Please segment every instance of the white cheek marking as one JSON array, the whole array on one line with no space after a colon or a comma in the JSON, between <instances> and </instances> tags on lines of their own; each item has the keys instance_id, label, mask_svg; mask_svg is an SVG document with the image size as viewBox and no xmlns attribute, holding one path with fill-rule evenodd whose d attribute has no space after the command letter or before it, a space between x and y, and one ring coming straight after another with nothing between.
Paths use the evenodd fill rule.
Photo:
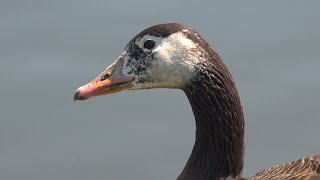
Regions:
<instances>
[{"instance_id":1,"label":"white cheek marking","mask_svg":"<svg viewBox=\"0 0 320 180\"><path fill-rule=\"evenodd\" d=\"M171 35L167 38L163 39L162 43L154 50L155 55L154 60L152 63L152 68L150 74L154 80L159 80L157 86L173 87L176 88L183 87L188 81L194 77L195 73L195 68L199 63L201 59L199 57L201 51L197 45L192 41L186 37L182 32L178 32Z\"/></svg>"},{"instance_id":2,"label":"white cheek marking","mask_svg":"<svg viewBox=\"0 0 320 180\"><path fill-rule=\"evenodd\" d=\"M154 58L149 60L150 66L146 68L147 73L138 75L134 74L130 74L136 77L136 81L132 82L134 86L130 89L159 88L183 88L195 75L195 67L199 65L202 59L200 55L203 50L196 44L191 40L187 38L185 32L179 32L172 34L166 38L158 37L150 35L146 35L136 40L135 44L145 51L150 51L143 48L143 43L148 39L153 39L156 43L155 47L152 51ZM123 74L129 75L130 71L135 70L135 67L128 66L123 68ZM126 49L123 54L124 60L124 64L127 64L130 58L126 51L129 49ZM141 84L139 81L140 78L149 79Z\"/></svg>"}]
</instances>

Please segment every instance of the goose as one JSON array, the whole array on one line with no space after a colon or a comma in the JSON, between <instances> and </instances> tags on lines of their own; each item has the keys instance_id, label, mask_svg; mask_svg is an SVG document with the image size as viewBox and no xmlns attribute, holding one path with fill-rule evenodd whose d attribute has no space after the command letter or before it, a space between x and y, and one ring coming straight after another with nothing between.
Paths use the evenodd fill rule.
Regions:
<instances>
[{"instance_id":1,"label":"goose","mask_svg":"<svg viewBox=\"0 0 320 180\"><path fill-rule=\"evenodd\" d=\"M196 126L195 141L191 154L183 170L176 180L240 180L299 179L320 180L320 155L305 157L286 164L279 165L263 170L251 177L246 178L242 177L242 173L244 161L244 115L238 92L234 81L230 73L215 49L211 46L191 27L178 23L167 23L153 26L144 30L134 37L126 46L122 54L95 79L89 83L78 88L74 95L74 100L84 100L93 97L128 90L135 90L155 88L170 88L183 90L189 101L193 111Z\"/></svg>"}]
</instances>

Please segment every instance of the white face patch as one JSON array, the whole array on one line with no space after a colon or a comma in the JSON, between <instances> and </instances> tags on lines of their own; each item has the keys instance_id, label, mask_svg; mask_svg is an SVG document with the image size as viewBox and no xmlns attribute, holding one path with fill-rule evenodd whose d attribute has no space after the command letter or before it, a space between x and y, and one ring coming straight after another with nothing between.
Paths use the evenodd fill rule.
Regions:
<instances>
[{"instance_id":1,"label":"white face patch","mask_svg":"<svg viewBox=\"0 0 320 180\"><path fill-rule=\"evenodd\" d=\"M135 76L136 79L133 83L134 86L129 89L161 88L183 88L195 75L195 68L200 62L200 56L201 50L199 46L191 40L187 38L183 32L177 32L165 38L150 35L146 35L141 38L138 38L134 43L134 45L128 46L123 54L125 61L123 69L123 74L128 75ZM151 40L155 41L155 46L151 49L145 49L143 44L147 40Z\"/></svg>"},{"instance_id":2,"label":"white face patch","mask_svg":"<svg viewBox=\"0 0 320 180\"><path fill-rule=\"evenodd\" d=\"M177 32L164 39L162 42L154 51L155 56L152 65L153 68L152 75L155 79L164 80L166 81L160 82L159 83L160 86L164 82L166 86L173 87L182 87L194 76L195 72L195 68L200 62L197 46L194 42L189 39L181 32Z\"/></svg>"}]
</instances>

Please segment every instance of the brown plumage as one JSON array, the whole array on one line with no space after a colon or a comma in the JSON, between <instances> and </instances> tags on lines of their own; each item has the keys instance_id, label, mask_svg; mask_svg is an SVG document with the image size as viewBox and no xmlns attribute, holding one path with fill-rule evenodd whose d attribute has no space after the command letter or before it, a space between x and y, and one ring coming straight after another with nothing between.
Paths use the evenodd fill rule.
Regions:
<instances>
[{"instance_id":1,"label":"brown plumage","mask_svg":"<svg viewBox=\"0 0 320 180\"><path fill-rule=\"evenodd\" d=\"M320 180L320 155L314 155L316 156L307 157L288 163L280 165L275 166L271 168L266 169L258 173L254 176L250 178L247 179L250 180L267 180L280 179L301 180Z\"/></svg>"},{"instance_id":2,"label":"brown plumage","mask_svg":"<svg viewBox=\"0 0 320 180\"><path fill-rule=\"evenodd\" d=\"M77 90L74 97L75 100L83 100L95 96L113 93L123 90L131 90L155 88L175 88L183 90L189 101L195 117L196 127L196 140L191 154L184 169L177 179L182 180L229 180L233 179L246 180L271 180L275 179L302 180L320 180L320 155L303 158L286 164L280 165L264 170L249 178L242 178L244 147L244 117L239 95L236 86L230 73L216 51L194 30L187 26L176 23L170 23L153 26L141 32L130 41L121 56L93 81Z\"/></svg>"}]
</instances>

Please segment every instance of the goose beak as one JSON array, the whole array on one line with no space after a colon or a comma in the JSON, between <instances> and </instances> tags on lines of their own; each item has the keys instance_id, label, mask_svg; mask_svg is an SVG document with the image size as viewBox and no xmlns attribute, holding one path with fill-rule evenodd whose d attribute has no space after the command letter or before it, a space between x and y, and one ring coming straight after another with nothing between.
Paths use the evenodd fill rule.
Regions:
<instances>
[{"instance_id":1,"label":"goose beak","mask_svg":"<svg viewBox=\"0 0 320 180\"><path fill-rule=\"evenodd\" d=\"M76 91L74 95L74 100L85 100L92 97L108 94L110 94L125 90L133 86L132 83L134 81L134 77L130 76L127 76L122 73L123 63L124 65L124 60L122 56L119 57L119 58L115 60L112 64L107 67L105 71L104 71L95 79L89 83L83 86L79 87Z\"/></svg>"}]
</instances>

